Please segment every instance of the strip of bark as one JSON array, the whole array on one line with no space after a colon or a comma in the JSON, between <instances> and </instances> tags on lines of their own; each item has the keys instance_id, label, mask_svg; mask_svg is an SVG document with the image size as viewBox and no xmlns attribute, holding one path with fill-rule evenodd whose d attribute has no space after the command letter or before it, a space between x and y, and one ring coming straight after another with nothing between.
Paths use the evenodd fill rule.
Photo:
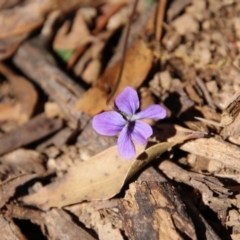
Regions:
<instances>
[{"instance_id":1,"label":"strip of bark","mask_svg":"<svg viewBox=\"0 0 240 240\"><path fill-rule=\"evenodd\" d=\"M0 138L0 155L4 154L31 143L35 141L39 140L57 131L62 128L64 122L60 119L47 118L44 114L41 114L33 118L28 122L26 124L22 125L19 127L10 132L3 134Z\"/></svg>"},{"instance_id":2,"label":"strip of bark","mask_svg":"<svg viewBox=\"0 0 240 240\"><path fill-rule=\"evenodd\" d=\"M183 239L182 236L188 236L189 239L197 239L195 228L187 212L187 210L178 193L172 184L166 179L158 173L153 168L149 168L142 173L136 182L130 184L129 190L124 199L125 200L120 201L120 213L123 219L123 227L127 236L132 239L136 240L141 239Z\"/></svg>"},{"instance_id":3,"label":"strip of bark","mask_svg":"<svg viewBox=\"0 0 240 240\"><path fill-rule=\"evenodd\" d=\"M20 206L14 205L7 205L7 215L10 217L19 219L30 220L34 223L40 226L44 235L49 239L66 239L73 240L77 239L92 240L96 239L92 236L84 229L80 226L77 225L72 221L70 216L64 210L58 209L53 209L45 213L41 212L41 211Z\"/></svg>"},{"instance_id":4,"label":"strip of bark","mask_svg":"<svg viewBox=\"0 0 240 240\"><path fill-rule=\"evenodd\" d=\"M183 196L164 176L160 174L152 167L150 167L143 172L138 178L138 180L130 185L128 192L123 200L120 200L119 204L120 216L122 217L123 227L126 235L133 240L144 239L152 239L150 240L159 239L219 239L212 229L201 216L197 209L192 210L189 204L187 206L183 200ZM193 204L190 199L187 203Z\"/></svg>"}]
</instances>

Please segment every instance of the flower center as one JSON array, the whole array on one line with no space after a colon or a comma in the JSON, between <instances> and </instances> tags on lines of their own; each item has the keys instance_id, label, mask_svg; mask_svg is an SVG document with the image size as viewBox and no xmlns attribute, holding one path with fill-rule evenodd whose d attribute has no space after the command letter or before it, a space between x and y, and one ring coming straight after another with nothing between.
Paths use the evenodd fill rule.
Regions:
<instances>
[{"instance_id":1,"label":"flower center","mask_svg":"<svg viewBox=\"0 0 240 240\"><path fill-rule=\"evenodd\" d=\"M130 116L124 112L116 108L114 110L120 114L126 121L130 122L134 121L133 116L135 115L131 116Z\"/></svg>"},{"instance_id":2,"label":"flower center","mask_svg":"<svg viewBox=\"0 0 240 240\"><path fill-rule=\"evenodd\" d=\"M132 121L131 117L126 114L121 112L120 114L121 114L124 119L128 122L131 122Z\"/></svg>"}]
</instances>

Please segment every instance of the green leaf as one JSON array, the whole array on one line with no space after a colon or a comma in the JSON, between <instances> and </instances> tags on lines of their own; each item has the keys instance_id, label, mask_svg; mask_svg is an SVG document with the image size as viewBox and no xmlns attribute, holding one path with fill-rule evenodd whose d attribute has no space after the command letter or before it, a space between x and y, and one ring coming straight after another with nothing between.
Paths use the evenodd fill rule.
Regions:
<instances>
[{"instance_id":1,"label":"green leaf","mask_svg":"<svg viewBox=\"0 0 240 240\"><path fill-rule=\"evenodd\" d=\"M74 51L72 50L55 50L55 51L60 58L65 62L69 60L69 59L72 55Z\"/></svg>"},{"instance_id":2,"label":"green leaf","mask_svg":"<svg viewBox=\"0 0 240 240\"><path fill-rule=\"evenodd\" d=\"M155 1L156 0L147 0L147 4L148 6L152 6Z\"/></svg>"}]
</instances>

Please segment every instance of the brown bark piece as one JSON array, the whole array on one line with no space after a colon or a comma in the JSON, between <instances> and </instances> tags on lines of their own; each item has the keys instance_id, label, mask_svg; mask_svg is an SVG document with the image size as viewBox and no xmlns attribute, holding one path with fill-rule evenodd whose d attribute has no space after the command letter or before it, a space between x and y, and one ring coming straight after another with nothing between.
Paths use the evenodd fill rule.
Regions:
<instances>
[{"instance_id":1,"label":"brown bark piece","mask_svg":"<svg viewBox=\"0 0 240 240\"><path fill-rule=\"evenodd\" d=\"M1 235L0 239L3 240L27 240L23 235L18 227L11 221L7 220L1 215L0 216L0 223Z\"/></svg>"},{"instance_id":2,"label":"brown bark piece","mask_svg":"<svg viewBox=\"0 0 240 240\"><path fill-rule=\"evenodd\" d=\"M67 215L67 213L62 210L55 209L51 209L47 214L44 214L44 222L47 234L49 236L51 236L51 238L60 239L66 239L73 240L80 239L89 240L93 240L96 238L94 238L88 233L84 230L72 222L71 218Z\"/></svg>"},{"instance_id":3,"label":"brown bark piece","mask_svg":"<svg viewBox=\"0 0 240 240\"><path fill-rule=\"evenodd\" d=\"M81 126L84 126L89 119L89 116L85 114L78 111L73 111L73 107L74 107L76 103L78 98L83 94L84 90L80 86L75 83L64 73L54 64L52 57L46 50L42 45L41 39L34 39L34 40L24 43L18 50L14 57L14 62L18 68L22 71L34 81L58 104L62 111L65 115L70 121L74 127L76 126L79 118L81 122Z\"/></svg>"},{"instance_id":4,"label":"brown bark piece","mask_svg":"<svg viewBox=\"0 0 240 240\"><path fill-rule=\"evenodd\" d=\"M111 199L113 200L96 201L90 202L86 202L79 204L73 205L66 208L65 209L73 213L85 226L94 230L97 234L99 240L127 240L121 235L122 223L117 210L119 199Z\"/></svg>"},{"instance_id":5,"label":"brown bark piece","mask_svg":"<svg viewBox=\"0 0 240 240\"><path fill-rule=\"evenodd\" d=\"M65 144L67 143L69 139L73 136L74 133L73 130L67 127L65 128L64 128L55 134L47 140L42 143L41 144L37 146L37 150L41 152L42 151L49 146L53 144L54 145L59 148L60 148Z\"/></svg>"},{"instance_id":6,"label":"brown bark piece","mask_svg":"<svg viewBox=\"0 0 240 240\"><path fill-rule=\"evenodd\" d=\"M221 123L223 126L227 126L234 122L240 111L240 92L237 92L226 104L225 108L222 113L221 119Z\"/></svg>"},{"instance_id":7,"label":"brown bark piece","mask_svg":"<svg viewBox=\"0 0 240 240\"><path fill-rule=\"evenodd\" d=\"M204 157L211 160L214 160L226 167L232 169L240 171L240 163L239 159L240 151L239 147L222 140L215 137L205 138L197 139L193 141L186 142L180 146L180 149L184 150L184 151L192 153L196 155ZM195 132L191 130L181 127L177 125L161 124L160 127L162 131L156 132L157 138L161 141L166 141L166 139L169 141L174 141L175 138L187 133L188 132Z\"/></svg>"},{"instance_id":8,"label":"brown bark piece","mask_svg":"<svg viewBox=\"0 0 240 240\"><path fill-rule=\"evenodd\" d=\"M7 215L10 217L20 219L25 219L30 220L34 223L41 226L42 231L44 235L50 239L63 239L74 240L78 239L91 240L96 239L93 237L86 231L79 226L74 223L69 215L65 211L58 209L53 209L45 213L37 210L29 209L24 207L13 205L7 205L8 210Z\"/></svg>"},{"instance_id":9,"label":"brown bark piece","mask_svg":"<svg viewBox=\"0 0 240 240\"><path fill-rule=\"evenodd\" d=\"M186 211L185 206L174 187L169 182L160 182L152 179L149 181L140 181L130 184L129 190L125 199L120 202L120 213L123 219L123 227L128 237L134 240L141 239L149 239L153 240L158 239L184 239L183 236L187 236L191 239L197 239L194 226ZM153 174L149 174L150 177Z\"/></svg>"},{"instance_id":10,"label":"brown bark piece","mask_svg":"<svg viewBox=\"0 0 240 240\"><path fill-rule=\"evenodd\" d=\"M160 163L159 168L168 178L173 179L178 182L182 182L196 189L197 189L203 194L208 197L212 197L215 193L219 196L217 197L223 197L225 198L232 194L228 189L224 187L222 183L216 178L211 176L207 176L200 174L187 171L183 169L177 165L172 162L165 160Z\"/></svg>"},{"instance_id":11,"label":"brown bark piece","mask_svg":"<svg viewBox=\"0 0 240 240\"><path fill-rule=\"evenodd\" d=\"M8 168L10 169L9 173L11 174L11 172L15 175L31 173L36 173L40 175L45 173L44 161L45 163L46 158L45 156L36 151L27 149L21 149L21 148L4 155L0 158L0 173L2 168L4 173L4 168Z\"/></svg>"},{"instance_id":12,"label":"brown bark piece","mask_svg":"<svg viewBox=\"0 0 240 240\"><path fill-rule=\"evenodd\" d=\"M221 135L225 138L229 137L231 141L237 144L239 144L240 142L240 130L239 132L240 126L240 92L237 92L228 102L226 105L226 106L222 113L221 118L221 123L224 127L224 128L221 133Z\"/></svg>"},{"instance_id":13,"label":"brown bark piece","mask_svg":"<svg viewBox=\"0 0 240 240\"><path fill-rule=\"evenodd\" d=\"M235 116L235 118L233 122L226 126L224 128L221 133L221 135L225 138L229 138L231 142L238 144L240 144L240 130L239 132L240 126L240 115L238 111L236 118Z\"/></svg>"},{"instance_id":14,"label":"brown bark piece","mask_svg":"<svg viewBox=\"0 0 240 240\"><path fill-rule=\"evenodd\" d=\"M3 134L0 138L0 155L4 154L11 151L40 139L49 135L53 133L62 128L64 122L60 119L50 119L46 118L44 114L41 114L35 117L25 124L17 128L10 132Z\"/></svg>"},{"instance_id":15,"label":"brown bark piece","mask_svg":"<svg viewBox=\"0 0 240 240\"><path fill-rule=\"evenodd\" d=\"M229 189L225 188L223 184L216 178L212 176L206 176L199 174L187 171L181 168L175 164L167 160L160 163L159 167L167 177L175 181L180 182L186 183L185 184L193 187L193 189L197 189L202 195L202 199L204 203L216 213L220 216L224 215L223 213L227 214L228 209L232 207L234 204L229 196L234 194Z\"/></svg>"},{"instance_id":16,"label":"brown bark piece","mask_svg":"<svg viewBox=\"0 0 240 240\"><path fill-rule=\"evenodd\" d=\"M15 177L11 179L9 179L4 182L0 184L0 208L2 208L9 199L11 197L15 194L15 191L17 187L23 184L37 176L36 174L32 174L30 175L23 175Z\"/></svg>"}]
</instances>

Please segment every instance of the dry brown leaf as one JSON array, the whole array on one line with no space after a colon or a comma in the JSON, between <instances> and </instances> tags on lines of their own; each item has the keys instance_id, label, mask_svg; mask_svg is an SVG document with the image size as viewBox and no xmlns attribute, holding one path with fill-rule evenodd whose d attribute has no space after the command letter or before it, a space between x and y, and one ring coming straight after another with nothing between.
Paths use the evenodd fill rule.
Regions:
<instances>
[{"instance_id":1,"label":"dry brown leaf","mask_svg":"<svg viewBox=\"0 0 240 240\"><path fill-rule=\"evenodd\" d=\"M51 207L60 207L86 200L101 199L106 199L111 197L116 194L116 191L119 191L122 185L124 177L132 162L131 160L126 160L120 157L116 146L114 146L101 153L96 155L88 161L80 163L72 167L64 177L59 181L42 188L36 193L23 198L23 202L27 204L36 205L40 208L45 210ZM138 154L145 150L143 146L138 146L137 149Z\"/></svg>"},{"instance_id":2,"label":"dry brown leaf","mask_svg":"<svg viewBox=\"0 0 240 240\"><path fill-rule=\"evenodd\" d=\"M0 71L9 81L11 85L12 91L13 89L13 94L16 100L16 103L12 104L12 103L0 105L0 120L15 120L19 122L19 123L23 123L29 120L29 119L33 113L38 99L38 95L37 92L34 87L28 80L23 77L19 76L15 74L9 69L5 66L2 64L0 64Z\"/></svg>"},{"instance_id":3,"label":"dry brown leaf","mask_svg":"<svg viewBox=\"0 0 240 240\"><path fill-rule=\"evenodd\" d=\"M190 134L179 139L174 142L165 142L157 144L144 151L144 146L137 145L137 158L130 160L126 160L119 156L117 146L110 148L87 161L79 164L70 168L69 172L60 180L40 189L38 192L23 198L23 202L26 204L34 205L44 210L46 210L52 207L61 207L72 204L78 203L85 200L101 200L110 198L119 193L124 183L134 176L140 169L173 146L188 139L199 137L199 134Z\"/></svg>"},{"instance_id":4,"label":"dry brown leaf","mask_svg":"<svg viewBox=\"0 0 240 240\"><path fill-rule=\"evenodd\" d=\"M140 38L136 38L135 42L132 45L127 51L126 54L124 68L119 86L115 94L115 98L126 86L130 86L134 88L138 88L142 83L145 79L152 65L153 59L153 54L152 50L148 47L146 42ZM108 110L106 103L106 101L110 92L115 86L122 60L121 59L112 66L107 69L104 73L98 80L95 85L88 90L78 101L75 106L75 111L82 111L92 116L104 110ZM143 28L141 32L142 35L153 31L154 21L154 14L152 14Z\"/></svg>"},{"instance_id":5,"label":"dry brown leaf","mask_svg":"<svg viewBox=\"0 0 240 240\"><path fill-rule=\"evenodd\" d=\"M130 86L134 88L138 88L142 83L146 77L152 65L153 56L151 51L146 44L142 39L137 39L131 48L127 51L126 55L125 64L121 81L118 89L115 95L116 97L126 86ZM90 115L94 115L104 110L108 110L106 103L109 91L113 88L116 82L117 77L119 70L120 64L120 60L112 67L108 69L92 88L89 89L77 102L75 107L75 111L82 111Z\"/></svg>"}]
</instances>

